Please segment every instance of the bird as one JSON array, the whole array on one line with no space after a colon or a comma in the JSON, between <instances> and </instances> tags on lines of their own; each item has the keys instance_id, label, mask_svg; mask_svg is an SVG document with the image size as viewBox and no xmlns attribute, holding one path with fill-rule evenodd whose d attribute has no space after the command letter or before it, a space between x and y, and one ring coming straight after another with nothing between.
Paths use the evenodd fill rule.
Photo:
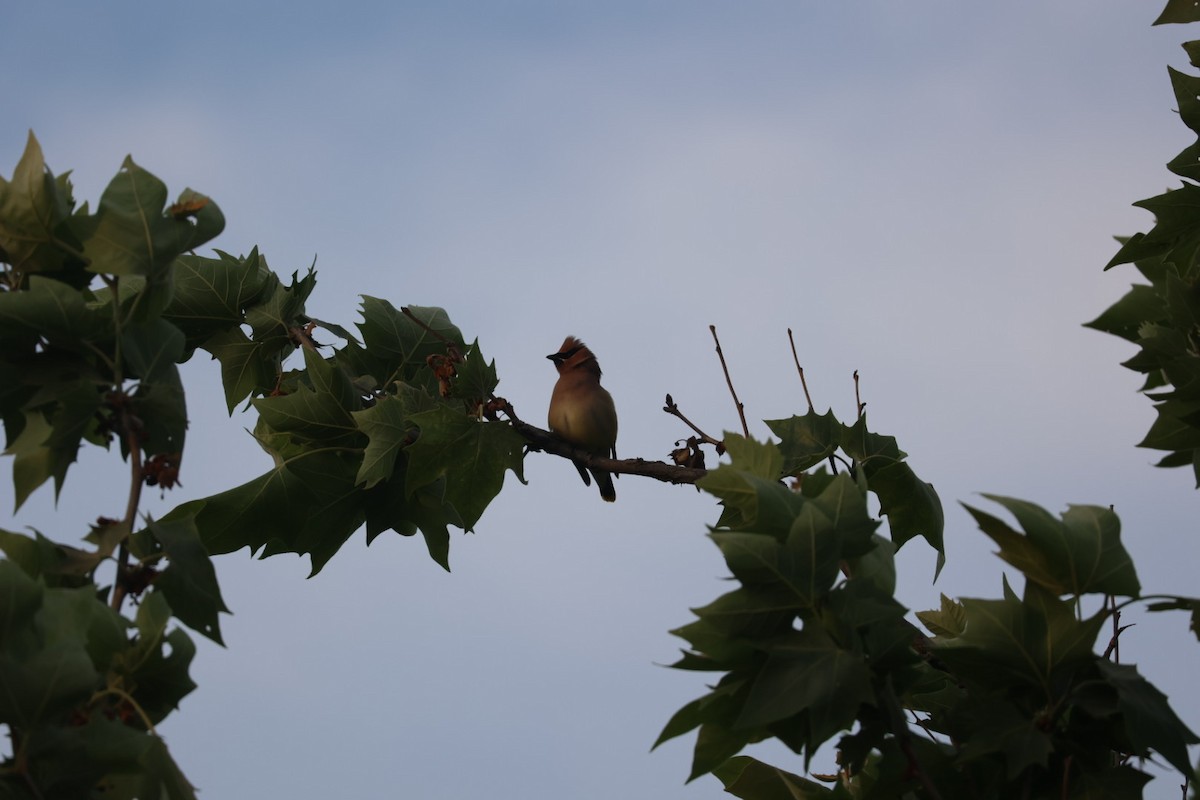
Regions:
<instances>
[{"instance_id":1,"label":"bird","mask_svg":"<svg viewBox=\"0 0 1200 800\"><path fill-rule=\"evenodd\" d=\"M548 424L551 431L566 441L596 455L616 459L615 443L618 429L618 420L614 402L609 392L600 385L601 369L595 356L581 340L568 335L557 352L546 357L554 363L559 375L551 397L548 414ZM601 496L605 501L613 502L616 498L611 472L590 467L591 475L595 477ZM574 462L585 484L590 485L589 470L580 463Z\"/></svg>"}]
</instances>

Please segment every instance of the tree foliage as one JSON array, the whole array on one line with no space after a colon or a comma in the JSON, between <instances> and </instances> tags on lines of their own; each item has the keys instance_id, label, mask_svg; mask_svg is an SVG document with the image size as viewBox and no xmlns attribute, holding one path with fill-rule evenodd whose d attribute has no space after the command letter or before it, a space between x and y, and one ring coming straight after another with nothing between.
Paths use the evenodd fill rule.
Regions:
<instances>
[{"instance_id":1,"label":"tree foliage","mask_svg":"<svg viewBox=\"0 0 1200 800\"><path fill-rule=\"evenodd\" d=\"M32 133L11 179L0 179L0 406L17 507L48 481L59 494L81 446L117 447L131 474L124 518L99 518L76 544L0 530L0 720L13 744L0 766L0 794L16 798L137 797L193 798L193 789L154 730L195 687L187 673L195 649L184 627L220 643L223 602L211 556L233 552L307 554L315 575L354 533L421 535L432 560L449 570L449 528L473 529L511 471L521 480L524 453L538 450L579 460L593 458L524 423L495 391L498 371L440 308L401 307L365 296L355 331L307 315L316 272L277 276L261 253L198 255L195 250L219 234L225 221L213 200L188 188L171 204L164 184L127 158L93 212L74 200L68 174L53 176ZM711 773L740 798L1139 798L1148 779L1135 760L1157 756L1190 778L1188 747L1198 740L1136 667L1114 660L1121 607L1143 601L1151 611L1187 610L1200 636L1200 599L1145 595L1111 510L1073 505L1058 517L1023 500L985 495L1005 516L967 505L966 510L1024 584L1000 580L997 598L941 598L939 608L913 613L896 599L896 550L923 541L944 568L942 503L931 485L913 473L895 439L870 430L861 409L850 423L810 408L806 414L766 422L776 441L726 434L718 447L729 459L706 473L693 439L683 466L607 460L603 468L696 484L721 504L710 533L734 584L673 633L687 643L675 668L715 674L709 691L672 715L658 742L696 731L691 780ZM1192 464L1200 481L1200 185L1200 140L1169 164L1184 186L1141 204L1158 218L1152 231L1128 238L1110 265L1132 262L1147 280L1089 325L1135 342L1141 351L1126 365L1143 373L1159 415L1143 445L1167 451L1163 466ZM139 513L143 486L175 487L184 462L188 415L178 366L200 350L219 361L227 409L254 409L254 433L272 468L241 486L181 504L158 520ZM804 770L822 745L836 745L837 773L804 777L741 754L746 746L773 737L803 757ZM1171 72L1184 122L1200 134L1200 78ZM1193 4L1170 2L1159 21L1193 21Z\"/></svg>"}]
</instances>

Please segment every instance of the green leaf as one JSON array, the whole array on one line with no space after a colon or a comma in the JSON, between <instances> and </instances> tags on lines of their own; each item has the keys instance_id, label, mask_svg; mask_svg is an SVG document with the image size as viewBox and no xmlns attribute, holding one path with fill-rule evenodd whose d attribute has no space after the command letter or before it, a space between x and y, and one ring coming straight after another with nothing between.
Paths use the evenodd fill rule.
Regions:
<instances>
[{"instance_id":1,"label":"green leaf","mask_svg":"<svg viewBox=\"0 0 1200 800\"><path fill-rule=\"evenodd\" d=\"M1157 25L1169 23L1184 23L1200 21L1200 10L1192 0L1168 0L1164 9L1153 24Z\"/></svg>"},{"instance_id":2,"label":"green leaf","mask_svg":"<svg viewBox=\"0 0 1200 800\"><path fill-rule=\"evenodd\" d=\"M1154 287L1142 284L1131 285L1130 291L1095 319L1084 326L1112 334L1133 342L1138 340L1140 327L1147 321L1158 322L1165 318L1165 309L1163 301Z\"/></svg>"},{"instance_id":3,"label":"green leaf","mask_svg":"<svg viewBox=\"0 0 1200 800\"><path fill-rule=\"evenodd\" d=\"M290 393L254 399L252 403L260 415L262 422L275 431L289 434L294 441L329 446L357 446L360 442L361 436L351 414L361 406L360 398L347 377L336 367L310 348L304 348L306 372Z\"/></svg>"},{"instance_id":4,"label":"green leaf","mask_svg":"<svg viewBox=\"0 0 1200 800\"><path fill-rule=\"evenodd\" d=\"M265 394L273 387L279 363L277 351L273 351L261 342L253 341L239 328L234 327L208 337L203 346L221 363L222 380L229 414L244 399L253 394Z\"/></svg>"},{"instance_id":5,"label":"green leaf","mask_svg":"<svg viewBox=\"0 0 1200 800\"><path fill-rule=\"evenodd\" d=\"M23 154L14 171L11 183L0 176L0 251L7 254L6 258L19 272L28 273L46 271L81 270L83 264L78 242L71 234L66 224L70 218L73 205L68 181L57 182L46 166L40 145L31 131Z\"/></svg>"},{"instance_id":6,"label":"green leaf","mask_svg":"<svg viewBox=\"0 0 1200 800\"><path fill-rule=\"evenodd\" d=\"M794 476L831 456L836 450L840 441L842 427L830 410L821 416L811 411L803 416L794 416L788 419L766 420L766 424L773 433L780 438L779 449L783 456L782 474Z\"/></svg>"},{"instance_id":7,"label":"green leaf","mask_svg":"<svg viewBox=\"0 0 1200 800\"><path fill-rule=\"evenodd\" d=\"M369 438L356 480L367 489L392 477L397 457L415 438L415 425L410 422L411 410L401 398L388 396L380 399L372 406L359 411L353 412L352 416L360 431Z\"/></svg>"},{"instance_id":8,"label":"green leaf","mask_svg":"<svg viewBox=\"0 0 1200 800\"><path fill-rule=\"evenodd\" d=\"M409 457L406 475L406 484L410 493L444 478L444 499L458 512L466 529L471 530L491 501L500 492L506 470L511 470L522 480L522 452L525 440L508 425L498 422L484 422L442 405L436 409L412 415L411 420L421 430L418 438L408 449Z\"/></svg>"},{"instance_id":9,"label":"green leaf","mask_svg":"<svg viewBox=\"0 0 1200 800\"><path fill-rule=\"evenodd\" d=\"M980 526L981 530L1000 546L1000 556L1026 575L1055 593L1079 596L1089 593L1135 596L1141 591L1132 560L1120 541L1119 520L1111 511L1095 506L1070 506L1059 521L1039 506L1020 500L992 495L983 495L1003 506L1018 520L1024 532L1023 536L995 518L969 506L965 506Z\"/></svg>"},{"instance_id":10,"label":"green leaf","mask_svg":"<svg viewBox=\"0 0 1200 800\"><path fill-rule=\"evenodd\" d=\"M917 612L916 615L931 633L944 639L957 637L963 633L966 627L966 612L962 604L954 601L942 593L940 609Z\"/></svg>"},{"instance_id":11,"label":"green leaf","mask_svg":"<svg viewBox=\"0 0 1200 800\"><path fill-rule=\"evenodd\" d=\"M835 797L834 791L802 777L762 762L748 756L735 756L712 770L713 775L723 782L726 793L745 800L819 800Z\"/></svg>"},{"instance_id":12,"label":"green leaf","mask_svg":"<svg viewBox=\"0 0 1200 800\"><path fill-rule=\"evenodd\" d=\"M948 639L940 637L933 642L938 657L949 664L955 675L973 684L988 685L1026 685L1038 690L1047 701L1053 702L1060 689L1057 678L1094 659L1092 648L1099 631L1106 618L1103 612L1083 620L1076 620L1073 603L1063 601L1033 581L1027 582L1024 599L1015 596L1005 580L1003 600L963 599L961 603L966 625L958 636Z\"/></svg>"},{"instance_id":13,"label":"green leaf","mask_svg":"<svg viewBox=\"0 0 1200 800\"><path fill-rule=\"evenodd\" d=\"M283 552L310 554L314 576L364 520L363 497L355 479L359 462L352 454L337 451L319 450L283 462L269 472L236 488L179 506L163 518L162 522L172 522L194 515L196 527L208 552L215 555L249 547L254 553L261 549L263 557Z\"/></svg>"},{"instance_id":14,"label":"green leaf","mask_svg":"<svg viewBox=\"0 0 1200 800\"><path fill-rule=\"evenodd\" d=\"M738 727L753 728L763 726L803 713L806 721L808 747L813 748L854 723L860 705L873 703L870 672L862 655L838 647L819 627L805 625L804 629L779 639L768 648L768 661L754 682L737 722Z\"/></svg>"},{"instance_id":15,"label":"green leaf","mask_svg":"<svg viewBox=\"0 0 1200 800\"><path fill-rule=\"evenodd\" d=\"M265 280L265 272L261 270L258 251L255 247L248 256L238 259L223 253L216 259L190 255L181 256L174 264L175 285L172 300L164 312L164 317L184 333L188 350L202 345L213 335L227 331L244 322L244 309L256 301Z\"/></svg>"},{"instance_id":16,"label":"green leaf","mask_svg":"<svg viewBox=\"0 0 1200 800\"><path fill-rule=\"evenodd\" d=\"M84 342L95 342L112 337L112 305L90 305L81 292L60 281L38 275L31 275L28 282L28 290L0 293L0 336L36 336L69 349L84 349Z\"/></svg>"},{"instance_id":17,"label":"green leaf","mask_svg":"<svg viewBox=\"0 0 1200 800\"><path fill-rule=\"evenodd\" d=\"M188 669L195 653L195 646L181 629L166 630L173 612L162 592L151 591L141 596L136 618L138 635L129 648L114 658L111 668L119 685L136 686L135 700L153 724L157 724L177 708L180 701L197 687L188 674Z\"/></svg>"},{"instance_id":18,"label":"green leaf","mask_svg":"<svg viewBox=\"0 0 1200 800\"><path fill-rule=\"evenodd\" d=\"M87 632L92 626L93 605L103 606L87 590L45 589L10 561L0 560L0 687L0 722L26 731L47 720L57 718L88 699L99 684L100 677L87 650ZM66 602L72 596L91 603Z\"/></svg>"},{"instance_id":19,"label":"green leaf","mask_svg":"<svg viewBox=\"0 0 1200 800\"><path fill-rule=\"evenodd\" d=\"M1200 641L1200 598L1175 597L1170 600L1147 604L1147 610L1153 612L1169 610L1187 610L1191 612L1190 630Z\"/></svg>"},{"instance_id":20,"label":"green leaf","mask_svg":"<svg viewBox=\"0 0 1200 800\"><path fill-rule=\"evenodd\" d=\"M140 275L154 278L167 271L176 257L199 246L219 234L224 226L224 218L214 202L188 189L181 194L178 205L195 206L194 214L166 213L167 189L161 181L126 157L120 170L102 194L96 214L74 225L83 245L83 252L89 263L88 270L97 273L115 275Z\"/></svg>"},{"instance_id":21,"label":"green leaf","mask_svg":"<svg viewBox=\"0 0 1200 800\"><path fill-rule=\"evenodd\" d=\"M1152 750L1158 752L1187 778L1194 775L1186 747L1200 741L1178 717L1170 707L1165 696L1139 674L1135 666L1115 663L1100 658L1096 663L1105 680L1116 690L1126 732L1138 755L1144 757Z\"/></svg>"},{"instance_id":22,"label":"green leaf","mask_svg":"<svg viewBox=\"0 0 1200 800\"><path fill-rule=\"evenodd\" d=\"M405 315L388 301L364 295L362 306L363 321L358 324L365 348L351 341L339 353L339 358L355 376L371 375L378 386L388 386L398 381L420 385L436 394L436 383L425 361L428 356L446 353L447 341L460 351L466 350L461 333L442 308L409 306L409 310L422 324ZM418 381L419 374L425 377Z\"/></svg>"},{"instance_id":23,"label":"green leaf","mask_svg":"<svg viewBox=\"0 0 1200 800\"><path fill-rule=\"evenodd\" d=\"M476 339L471 345L462 364L457 370L457 375L453 384L453 396L475 403L485 402L492 394L499 382L494 360L487 363Z\"/></svg>"},{"instance_id":24,"label":"green leaf","mask_svg":"<svg viewBox=\"0 0 1200 800\"><path fill-rule=\"evenodd\" d=\"M1157 221L1154 227L1148 234L1137 234L1129 238L1105 268L1120 264L1158 258L1176 264L1181 270L1189 268L1196 260L1196 253L1200 243L1200 186L1184 182L1181 187L1133 204L1153 213Z\"/></svg>"},{"instance_id":25,"label":"green leaf","mask_svg":"<svg viewBox=\"0 0 1200 800\"><path fill-rule=\"evenodd\" d=\"M892 540L898 549L913 537L922 536L939 554L939 569L944 560L944 545L943 541L944 515L941 502L932 485L920 480L906 463L897 461L868 474L868 485L880 500L880 513L887 516Z\"/></svg>"},{"instance_id":26,"label":"green leaf","mask_svg":"<svg viewBox=\"0 0 1200 800\"><path fill-rule=\"evenodd\" d=\"M33 537L0 529L0 551L30 577L40 579L48 587L54 588L58 587L75 588L82 585L90 585L91 581L85 577L100 562L100 554L56 543L36 532Z\"/></svg>"},{"instance_id":27,"label":"green leaf","mask_svg":"<svg viewBox=\"0 0 1200 800\"><path fill-rule=\"evenodd\" d=\"M229 612L222 599L213 566L197 530L194 517L184 517L169 521L149 521L147 527L154 539L161 545L169 560L169 565L154 581L155 590L162 593L177 618L186 625L217 643L222 644L218 615Z\"/></svg>"}]
</instances>

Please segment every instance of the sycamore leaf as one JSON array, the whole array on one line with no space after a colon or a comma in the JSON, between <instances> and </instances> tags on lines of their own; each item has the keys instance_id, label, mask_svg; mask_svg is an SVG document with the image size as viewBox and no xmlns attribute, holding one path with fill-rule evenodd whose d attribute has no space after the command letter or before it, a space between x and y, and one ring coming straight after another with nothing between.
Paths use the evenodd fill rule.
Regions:
<instances>
[{"instance_id":1,"label":"sycamore leaf","mask_svg":"<svg viewBox=\"0 0 1200 800\"><path fill-rule=\"evenodd\" d=\"M1167 4L1153 24L1157 25L1169 23L1184 23L1200 21L1200 10L1192 0L1167 0Z\"/></svg>"},{"instance_id":2,"label":"sycamore leaf","mask_svg":"<svg viewBox=\"0 0 1200 800\"><path fill-rule=\"evenodd\" d=\"M273 350L262 342L251 340L241 328L233 327L208 337L203 347L221 362L222 379L228 411L232 414L235 407L250 394L266 394L274 384L279 362L277 350Z\"/></svg>"},{"instance_id":3,"label":"sycamore leaf","mask_svg":"<svg viewBox=\"0 0 1200 800\"><path fill-rule=\"evenodd\" d=\"M81 269L83 264L78 242L71 234L66 224L70 217L73 205L69 181L58 182L46 167L40 145L31 131L28 136L26 147L10 181L0 177L0 252L4 252L14 268L23 273L69 269Z\"/></svg>"},{"instance_id":4,"label":"sycamore leaf","mask_svg":"<svg viewBox=\"0 0 1200 800\"><path fill-rule=\"evenodd\" d=\"M180 195L180 203L200 204L195 214L181 217L166 213L167 189L160 180L126 157L120 170L102 194L96 214L80 220L73 226L83 244L83 253L89 261L88 270L101 274L155 276L168 270L176 257L197 247L219 234L224 227L224 218L217 206L204 196L187 189Z\"/></svg>"},{"instance_id":5,"label":"sycamore leaf","mask_svg":"<svg viewBox=\"0 0 1200 800\"><path fill-rule=\"evenodd\" d=\"M92 552L54 542L35 531L33 537L0 529L0 552L17 565L30 577L39 579L50 588L75 588L92 583L86 576L101 560L100 552Z\"/></svg>"},{"instance_id":6,"label":"sycamore leaf","mask_svg":"<svg viewBox=\"0 0 1200 800\"><path fill-rule=\"evenodd\" d=\"M943 542L944 514L940 499L930 484L920 480L906 462L898 461L868 473L868 485L880 500L880 513L887 516L891 537L898 550L905 542L916 536L922 536L939 554L939 572L944 560L944 546Z\"/></svg>"},{"instance_id":7,"label":"sycamore leaf","mask_svg":"<svg viewBox=\"0 0 1200 800\"><path fill-rule=\"evenodd\" d=\"M1018 598L1004 580L1004 599L992 600L966 598L961 601L965 622L963 631L955 638L940 638L932 642L938 657L947 662L960 679L984 685L1024 684L1039 690L1047 700L1054 700L1061 687L1056 679L1082 664L1094 661L1092 646L1106 617L1103 611L1083 620L1076 619L1073 603L1061 600L1033 581L1027 582L1024 598Z\"/></svg>"},{"instance_id":8,"label":"sycamore leaf","mask_svg":"<svg viewBox=\"0 0 1200 800\"><path fill-rule=\"evenodd\" d=\"M343 372L310 348L304 348L305 380L297 381L290 393L254 399L252 403L258 412L263 423L275 432L288 433L295 441L315 444L353 446L359 443L361 436L351 414L362 406L359 396Z\"/></svg>"},{"instance_id":9,"label":"sycamore leaf","mask_svg":"<svg viewBox=\"0 0 1200 800\"><path fill-rule=\"evenodd\" d=\"M457 368L457 374L453 384L453 396L475 403L484 402L490 397L499 382L495 361L487 362L476 339L471 345L462 364Z\"/></svg>"},{"instance_id":10,"label":"sycamore leaf","mask_svg":"<svg viewBox=\"0 0 1200 800\"><path fill-rule=\"evenodd\" d=\"M942 594L940 609L917 612L916 615L931 633L938 637L947 638L953 638L962 634L966 626L966 614L963 605Z\"/></svg>"},{"instance_id":11,"label":"sycamore leaf","mask_svg":"<svg viewBox=\"0 0 1200 800\"><path fill-rule=\"evenodd\" d=\"M1141 326L1147 321L1158 322L1166 316L1163 300L1154 287L1142 284L1134 284L1128 293L1085 326L1097 330L1115 335L1130 341L1137 342Z\"/></svg>"},{"instance_id":12,"label":"sycamore leaf","mask_svg":"<svg viewBox=\"0 0 1200 800\"><path fill-rule=\"evenodd\" d=\"M1100 658L1096 663L1105 680L1116 690L1126 731L1139 756L1147 756L1150 750L1156 751L1185 776L1194 775L1186 747L1200 741L1168 705L1167 697L1141 676L1133 665L1115 663Z\"/></svg>"},{"instance_id":13,"label":"sycamore leaf","mask_svg":"<svg viewBox=\"0 0 1200 800\"><path fill-rule=\"evenodd\" d=\"M1190 629L1195 636L1200 640L1200 598L1175 597L1171 599L1147 604L1147 610L1153 612L1169 610L1187 610L1191 612Z\"/></svg>"},{"instance_id":14,"label":"sycamore leaf","mask_svg":"<svg viewBox=\"0 0 1200 800\"><path fill-rule=\"evenodd\" d=\"M184 333L188 350L202 345L212 336L240 325L244 320L244 309L255 301L261 290L265 276L260 270L258 249L254 247L249 256L239 259L223 254L216 259L190 255L181 256L174 264L174 292L170 303L164 311L164 317Z\"/></svg>"},{"instance_id":15,"label":"sycamore leaf","mask_svg":"<svg viewBox=\"0 0 1200 800\"><path fill-rule=\"evenodd\" d=\"M497 422L484 422L444 405L431 410L411 415L411 421L421 430L417 440L407 448L409 457L406 475L406 484L410 493L439 479L444 479L444 499L458 512L466 529L471 530L487 506L502 488L505 471L510 470L522 481L522 450L525 440L508 425Z\"/></svg>"},{"instance_id":16,"label":"sycamore leaf","mask_svg":"<svg viewBox=\"0 0 1200 800\"><path fill-rule=\"evenodd\" d=\"M141 596L136 617L138 635L129 648L115 657L110 667L109 685L137 687L136 699L139 705L153 723L157 724L176 708L182 699L197 687L187 672L195 653L195 645L180 628L167 631L172 611L162 592L152 590Z\"/></svg>"},{"instance_id":17,"label":"sycamore leaf","mask_svg":"<svg viewBox=\"0 0 1200 800\"><path fill-rule=\"evenodd\" d=\"M805 714L808 746L813 747L852 725L862 704L873 704L870 671L862 655L840 648L820 627L805 625L804 629L781 638L768 647L768 660L755 680L736 724L745 728L761 727L799 714Z\"/></svg>"},{"instance_id":18,"label":"sycamore leaf","mask_svg":"<svg viewBox=\"0 0 1200 800\"><path fill-rule=\"evenodd\" d=\"M788 419L766 420L765 423L780 440L779 449L783 456L782 474L794 476L826 459L836 451L841 437L841 427L831 410L820 416L811 411L803 416L794 416Z\"/></svg>"},{"instance_id":19,"label":"sycamore leaf","mask_svg":"<svg viewBox=\"0 0 1200 800\"><path fill-rule=\"evenodd\" d=\"M113 326L111 303L97 306L88 303L81 292L60 281L38 275L31 275L27 291L0 293L0 334L9 336L30 335L44 338L61 346L77 349L83 348L83 343L111 339Z\"/></svg>"},{"instance_id":20,"label":"sycamore leaf","mask_svg":"<svg viewBox=\"0 0 1200 800\"><path fill-rule=\"evenodd\" d=\"M1024 535L1013 530L998 519L969 506L965 506L985 533L1000 546L1000 557L1019 569L1031 580L1058 594L1082 595L1089 593L1136 596L1140 590L1132 560L1120 541L1118 517L1109 510L1093 506L1071 506L1059 521L1042 508L1024 501L992 495L983 495L1009 510L1021 525Z\"/></svg>"},{"instance_id":21,"label":"sycamore leaf","mask_svg":"<svg viewBox=\"0 0 1200 800\"><path fill-rule=\"evenodd\" d=\"M47 589L28 576L14 563L0 559L0 687L0 722L25 731L64 714L89 698L98 685L100 677L87 650L87 632L92 626L93 606L104 606L87 590ZM91 606L70 599L90 600ZM56 602L47 602L52 595Z\"/></svg>"},{"instance_id":22,"label":"sycamore leaf","mask_svg":"<svg viewBox=\"0 0 1200 800\"><path fill-rule=\"evenodd\" d=\"M748 756L735 756L712 770L713 775L723 782L726 793L745 800L821 800L835 797L835 792L831 789Z\"/></svg>"},{"instance_id":23,"label":"sycamore leaf","mask_svg":"<svg viewBox=\"0 0 1200 800\"><path fill-rule=\"evenodd\" d=\"M194 515L196 527L208 552L215 555L249 547L254 552L262 551L262 557L287 552L310 555L314 575L365 520L361 492L355 481L359 461L351 454L338 451L318 450L283 462L262 476L233 489L179 506L160 521L171 522Z\"/></svg>"},{"instance_id":24,"label":"sycamore leaf","mask_svg":"<svg viewBox=\"0 0 1200 800\"><path fill-rule=\"evenodd\" d=\"M154 539L161 545L169 560L167 568L154 581L155 590L163 594L175 616L186 625L219 644L223 644L220 631L219 614L229 612L222 599L215 571L197 530L194 517L186 517L168 521L149 521L147 527Z\"/></svg>"}]
</instances>

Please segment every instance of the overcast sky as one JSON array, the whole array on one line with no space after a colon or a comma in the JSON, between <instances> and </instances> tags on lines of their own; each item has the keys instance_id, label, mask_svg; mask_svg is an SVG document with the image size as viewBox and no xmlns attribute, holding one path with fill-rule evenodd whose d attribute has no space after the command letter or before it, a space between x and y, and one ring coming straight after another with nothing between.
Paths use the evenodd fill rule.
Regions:
<instances>
[{"instance_id":1,"label":"overcast sky","mask_svg":"<svg viewBox=\"0 0 1200 800\"><path fill-rule=\"evenodd\" d=\"M901 600L914 609L936 607L939 595L998 597L1002 564L958 504L986 492L1025 497L1060 513L1069 502L1116 506L1145 591L1195 594L1197 496L1188 472L1152 469L1156 453L1135 448L1154 416L1136 375L1117 366L1134 351L1117 339L1080 328L1126 291L1134 270L1100 271L1116 249L1111 236L1149 228L1151 216L1129 205L1175 183L1163 165L1193 138L1176 116L1165 65L1185 68L1186 27L1150 28L1159 4L1124 0L1041 2L633 2L251 3L24 3L7 7L0 173L9 176L33 128L55 173L72 169L77 198L95 202L126 154L167 182L173 196L188 186L214 197L229 222L214 246L238 255L258 244L281 275L317 264L318 286L307 307L315 317L352 325L361 294L440 307L498 363L502 393L526 419L542 422L555 374L545 355L574 333L596 351L621 415L620 455L661 459L688 430L660 411L665 393L710 433L738 427L706 326L717 324L736 386L754 424L806 410L785 334L792 327L817 408L853 418L853 370L859 371L872 429L893 436L946 503L948 567L932 587L933 555L917 540L901 551ZM361 532L311 581L306 558L222 556L215 563L232 616L223 620L227 650L201 640L192 675L200 687L161 729L184 771L206 798L712 798L724 795L711 777L684 787L694 735L647 752L672 712L704 691L702 675L664 669L682 642L666 633L728 588L719 552L704 536L718 512L709 496L627 475L610 507L562 460L535 454L526 460L527 487L511 480L472 534L452 538L450 575L431 562L421 541L386 535L366 549ZM186 369L191 428L181 490L146 504L152 514L253 478L271 465L248 435L250 415L226 416L214 362ZM0 461L0 525L75 542L98 515L120 516L125 490L114 454L87 453L71 473L59 508L45 486L12 519L11 460ZM1200 730L1200 699L1192 689L1200 653L1182 614L1152 619L1131 612L1121 648ZM750 752L799 772L801 759L770 749ZM1146 797L1178 797L1174 778L1154 782Z\"/></svg>"}]
</instances>

